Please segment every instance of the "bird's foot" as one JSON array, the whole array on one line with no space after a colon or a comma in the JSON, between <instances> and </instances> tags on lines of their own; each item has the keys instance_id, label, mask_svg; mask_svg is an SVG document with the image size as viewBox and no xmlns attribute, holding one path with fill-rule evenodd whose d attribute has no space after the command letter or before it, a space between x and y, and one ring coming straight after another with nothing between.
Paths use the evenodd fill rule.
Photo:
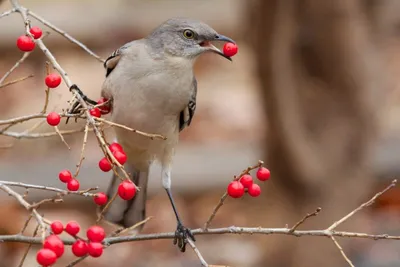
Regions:
<instances>
[{"instance_id":1,"label":"bird's foot","mask_svg":"<svg viewBox=\"0 0 400 267\"><path fill-rule=\"evenodd\" d=\"M178 247L181 252L185 252L186 248L186 244L188 243L188 238L193 239L191 240L196 241L190 229L185 227L179 222L178 221L177 229L176 229L174 238L173 243L174 245L178 245Z\"/></svg>"},{"instance_id":2,"label":"bird's foot","mask_svg":"<svg viewBox=\"0 0 400 267\"><path fill-rule=\"evenodd\" d=\"M76 91L87 104L92 105L97 105L97 102L87 97L76 84L74 84L70 87L70 91ZM75 98L74 102L73 102L71 107L68 111L68 114L74 115L78 114L82 114L83 111L82 106L79 100ZM68 117L66 121L66 125L68 123L69 117ZM75 118L75 123L77 120L77 118Z\"/></svg>"}]
</instances>

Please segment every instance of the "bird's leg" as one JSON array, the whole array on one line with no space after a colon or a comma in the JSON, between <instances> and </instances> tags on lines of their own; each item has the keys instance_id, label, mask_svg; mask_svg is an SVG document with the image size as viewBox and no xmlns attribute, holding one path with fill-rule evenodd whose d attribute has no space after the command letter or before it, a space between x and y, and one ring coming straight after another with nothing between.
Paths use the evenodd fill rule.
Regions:
<instances>
[{"instance_id":1,"label":"bird's leg","mask_svg":"<svg viewBox=\"0 0 400 267\"><path fill-rule=\"evenodd\" d=\"M175 232L175 235L173 243L175 245L177 244L181 252L185 252L186 248L186 244L188 243L187 239L190 238L194 241L195 241L195 239L189 228L187 228L183 225L178 213L171 191L171 170L170 166L163 166L162 169L162 180L163 186L165 189L167 193L174 212L176 217L177 223L177 228Z\"/></svg>"},{"instance_id":2,"label":"bird's leg","mask_svg":"<svg viewBox=\"0 0 400 267\"><path fill-rule=\"evenodd\" d=\"M92 105L97 105L97 102L87 97L76 84L74 84L68 89L71 91L75 91L81 96L84 101ZM71 108L68 111L69 114L80 114L82 106L81 105L80 103L76 98ZM68 117L66 121L66 125L68 123L69 117Z\"/></svg>"}]
</instances>

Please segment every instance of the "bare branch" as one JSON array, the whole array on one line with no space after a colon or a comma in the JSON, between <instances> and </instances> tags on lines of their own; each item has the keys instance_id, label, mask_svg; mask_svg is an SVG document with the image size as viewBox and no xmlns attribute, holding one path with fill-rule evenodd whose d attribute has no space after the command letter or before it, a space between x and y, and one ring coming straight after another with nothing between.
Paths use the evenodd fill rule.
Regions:
<instances>
[{"instance_id":1,"label":"bare branch","mask_svg":"<svg viewBox=\"0 0 400 267\"><path fill-rule=\"evenodd\" d=\"M14 7L13 9L6 11L0 14L0 18L6 17L7 16L11 14L16 12L16 10Z\"/></svg>"},{"instance_id":2,"label":"bare branch","mask_svg":"<svg viewBox=\"0 0 400 267\"><path fill-rule=\"evenodd\" d=\"M23 255L19 264L18 267L22 267L28 254L30 249L31 249L32 245L32 243L30 243L27 248ZM33 235L34 238L36 236L39 229L39 224L38 224L35 229Z\"/></svg>"},{"instance_id":3,"label":"bare branch","mask_svg":"<svg viewBox=\"0 0 400 267\"><path fill-rule=\"evenodd\" d=\"M337 231L317 230L296 230L292 233L289 233L290 229L288 228L279 228L243 227L229 226L231 227L219 228L210 228L206 230L200 228L192 230L192 235L215 235L228 234L251 235L285 235L299 237L303 236L328 237L335 236L333 237L352 238L359 238L375 240L400 240L400 236L393 236L385 234L378 234L378 235L356 232ZM113 237L106 238L103 243L109 245L121 243L161 239L173 239L175 235L175 232L166 232L164 233L142 234L133 236L133 235ZM42 241L38 238L34 238L18 234L16 235L0 235L0 241L7 242L15 242L39 244ZM72 245L74 241L67 239L63 239L64 245Z\"/></svg>"},{"instance_id":4,"label":"bare branch","mask_svg":"<svg viewBox=\"0 0 400 267\"><path fill-rule=\"evenodd\" d=\"M86 46L80 42L64 31L47 21L46 20L35 13L29 10L28 9L27 14L33 17L37 20L41 22L53 30L65 37L66 39L82 48L85 51L90 55L97 59L99 61L103 63L106 61L92 51Z\"/></svg>"},{"instance_id":5,"label":"bare branch","mask_svg":"<svg viewBox=\"0 0 400 267\"><path fill-rule=\"evenodd\" d=\"M397 180L393 180L392 183L383 190L374 195L370 200L364 203L358 207L348 214L338 221L337 221L330 226L327 230L332 230L334 229L342 223L364 208L369 206L375 202L375 200L387 191L396 186L397 182Z\"/></svg>"},{"instance_id":6,"label":"bare branch","mask_svg":"<svg viewBox=\"0 0 400 267\"><path fill-rule=\"evenodd\" d=\"M4 125L13 124L13 125L19 123L34 119L42 118L46 118L47 116L47 114L38 113L36 114L32 114L19 117L10 119L2 120L0 120L0 125ZM60 114L61 117L80 118L85 118L78 115L68 114Z\"/></svg>"},{"instance_id":7,"label":"bare branch","mask_svg":"<svg viewBox=\"0 0 400 267\"><path fill-rule=\"evenodd\" d=\"M151 134L147 133L134 129L131 128L124 125L123 125L106 120L102 118L95 118L95 120L101 122L117 127L130 131L146 137L148 137L153 140L154 139L159 139L166 140L167 138L161 135L157 134Z\"/></svg>"},{"instance_id":8,"label":"bare branch","mask_svg":"<svg viewBox=\"0 0 400 267\"><path fill-rule=\"evenodd\" d=\"M5 80L14 70L20 66L20 64L24 62L26 58L30 55L31 52L25 52L21 58L15 63L13 67L11 67L11 69L4 74L4 75L0 80L0 85L2 85Z\"/></svg>"},{"instance_id":9,"label":"bare branch","mask_svg":"<svg viewBox=\"0 0 400 267\"><path fill-rule=\"evenodd\" d=\"M7 193L12 196L23 206L29 211L31 210L32 213L39 225L42 231L42 240L44 240L44 238L46 227L43 221L43 220L42 216L38 213L36 209L31 206L22 196L13 190L9 187L4 184L0 183L0 189L1 189Z\"/></svg>"},{"instance_id":10,"label":"bare branch","mask_svg":"<svg viewBox=\"0 0 400 267\"><path fill-rule=\"evenodd\" d=\"M6 87L13 84L24 81L25 80L29 78L34 77L34 75L32 74L29 75L21 78L16 79L6 83L2 84L0 83L1 84L0 87L1 88Z\"/></svg>"},{"instance_id":11,"label":"bare branch","mask_svg":"<svg viewBox=\"0 0 400 267\"><path fill-rule=\"evenodd\" d=\"M191 247L200 261L202 266L207 267L209 267L208 263L205 260L198 249L197 248L192 240L189 237L188 242L188 243Z\"/></svg>"},{"instance_id":12,"label":"bare branch","mask_svg":"<svg viewBox=\"0 0 400 267\"><path fill-rule=\"evenodd\" d=\"M84 152L87 141L88 134L89 128L89 124L86 124L85 128L84 129L84 134L82 147L81 152L79 163L77 165L77 169L75 173L74 177L77 177L80 171L81 166L85 157L84 156Z\"/></svg>"},{"instance_id":13,"label":"bare branch","mask_svg":"<svg viewBox=\"0 0 400 267\"><path fill-rule=\"evenodd\" d=\"M46 113L48 105L49 100L50 88L46 86L45 93L45 100L43 108L41 112L42 114ZM50 66L49 62L46 61L46 74L49 75L50 73Z\"/></svg>"},{"instance_id":14,"label":"bare branch","mask_svg":"<svg viewBox=\"0 0 400 267\"><path fill-rule=\"evenodd\" d=\"M317 216L321 210L320 206L319 208L315 209L317 210L310 214L308 214L305 216L293 226L290 230L290 232L293 232L302 224L309 218L313 216Z\"/></svg>"},{"instance_id":15,"label":"bare branch","mask_svg":"<svg viewBox=\"0 0 400 267\"><path fill-rule=\"evenodd\" d=\"M57 126L54 126L54 128L56 132L59 136L61 140L66 146L68 149L69 150L71 149L67 142L65 140L62 133L60 131Z\"/></svg>"},{"instance_id":16,"label":"bare branch","mask_svg":"<svg viewBox=\"0 0 400 267\"><path fill-rule=\"evenodd\" d=\"M87 197L93 197L97 194L93 193L90 193L90 191L98 190L97 186L96 188L90 188L85 190L77 191L70 191L52 187L36 185L29 184L17 182L5 181L0 181L0 185L3 184L3 185L21 187L28 189L35 189L55 192L60 193L63 195L67 195L72 194L81 195Z\"/></svg>"},{"instance_id":17,"label":"bare branch","mask_svg":"<svg viewBox=\"0 0 400 267\"><path fill-rule=\"evenodd\" d=\"M18 139L23 139L21 138L30 139L43 138L56 136L57 135L69 135L83 132L84 129L77 129L73 130L68 130L56 132L38 133L27 133L21 132L23 133L13 132L8 132L10 131L0 133L0 134ZM67 147L69 147L68 144Z\"/></svg>"},{"instance_id":18,"label":"bare branch","mask_svg":"<svg viewBox=\"0 0 400 267\"><path fill-rule=\"evenodd\" d=\"M349 265L349 266L354 267L355 267L351 261L347 256L344 251L340 245L332 235L331 237L330 237L336 246L339 250L343 257Z\"/></svg>"},{"instance_id":19,"label":"bare branch","mask_svg":"<svg viewBox=\"0 0 400 267\"><path fill-rule=\"evenodd\" d=\"M132 226L127 228L123 228L119 229L110 235L111 236L119 236L127 232L129 232L144 224L151 219L153 218L151 216L137 223Z\"/></svg>"}]
</instances>

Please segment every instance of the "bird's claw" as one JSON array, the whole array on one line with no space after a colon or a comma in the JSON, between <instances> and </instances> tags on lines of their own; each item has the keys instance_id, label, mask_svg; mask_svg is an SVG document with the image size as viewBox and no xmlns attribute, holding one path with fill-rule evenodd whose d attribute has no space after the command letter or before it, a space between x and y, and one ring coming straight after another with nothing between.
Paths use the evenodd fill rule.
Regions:
<instances>
[{"instance_id":1,"label":"bird's claw","mask_svg":"<svg viewBox=\"0 0 400 267\"><path fill-rule=\"evenodd\" d=\"M186 244L188 243L188 238L193 239L191 240L196 241L194 236L191 231L191 230L185 227L180 223L178 223L173 242L174 245L178 245L178 247L181 252L185 252L186 248Z\"/></svg>"},{"instance_id":2,"label":"bird's claw","mask_svg":"<svg viewBox=\"0 0 400 267\"><path fill-rule=\"evenodd\" d=\"M70 91L76 91L81 97L85 102L91 105L97 105L97 102L87 97L76 84L74 84L70 87ZM68 114L74 115L83 113L82 112L82 106L79 100L75 98L74 103L73 101L72 107L68 110ZM69 116L66 121L66 125L67 124L69 120ZM75 118L75 123L77 120L77 118Z\"/></svg>"}]
</instances>

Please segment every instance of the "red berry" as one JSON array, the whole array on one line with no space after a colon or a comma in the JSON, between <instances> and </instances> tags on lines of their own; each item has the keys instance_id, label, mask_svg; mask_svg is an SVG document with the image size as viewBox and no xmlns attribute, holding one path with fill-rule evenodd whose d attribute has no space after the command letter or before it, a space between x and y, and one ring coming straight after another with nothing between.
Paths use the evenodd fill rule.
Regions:
<instances>
[{"instance_id":1,"label":"red berry","mask_svg":"<svg viewBox=\"0 0 400 267\"><path fill-rule=\"evenodd\" d=\"M108 198L106 194L102 192L98 193L94 196L94 201L97 205L102 206L106 204L108 200Z\"/></svg>"},{"instance_id":2,"label":"red berry","mask_svg":"<svg viewBox=\"0 0 400 267\"><path fill-rule=\"evenodd\" d=\"M70 171L68 170L62 170L59 174L59 178L61 182L66 183L68 183L71 179L72 181L72 175Z\"/></svg>"},{"instance_id":3,"label":"red berry","mask_svg":"<svg viewBox=\"0 0 400 267\"><path fill-rule=\"evenodd\" d=\"M78 180L76 179L71 179L67 184L67 189L70 191L75 191L79 190L80 185Z\"/></svg>"},{"instance_id":4,"label":"red berry","mask_svg":"<svg viewBox=\"0 0 400 267\"><path fill-rule=\"evenodd\" d=\"M99 118L101 117L101 112L99 108L94 108L89 110L91 116Z\"/></svg>"},{"instance_id":5,"label":"red berry","mask_svg":"<svg viewBox=\"0 0 400 267\"><path fill-rule=\"evenodd\" d=\"M71 221L69 222L68 222L65 228L65 231L69 234L73 236L77 235L79 233L80 229L80 225L75 221Z\"/></svg>"},{"instance_id":6,"label":"red berry","mask_svg":"<svg viewBox=\"0 0 400 267\"><path fill-rule=\"evenodd\" d=\"M60 238L56 235L49 235L45 240L43 244L43 248L49 249L55 252L58 258L62 256L64 252L64 245Z\"/></svg>"},{"instance_id":7,"label":"red berry","mask_svg":"<svg viewBox=\"0 0 400 267\"><path fill-rule=\"evenodd\" d=\"M113 143L109 145L109 148L112 153L116 152L114 151L119 151L124 152L123 148L119 143L115 142L113 142Z\"/></svg>"},{"instance_id":8,"label":"red berry","mask_svg":"<svg viewBox=\"0 0 400 267\"><path fill-rule=\"evenodd\" d=\"M48 114L46 119L48 124L52 126L57 126L60 122L61 118L59 114L55 112L51 112Z\"/></svg>"},{"instance_id":9,"label":"red berry","mask_svg":"<svg viewBox=\"0 0 400 267\"><path fill-rule=\"evenodd\" d=\"M233 198L239 198L243 196L245 191L244 192L244 187L240 182L236 181L233 181L228 185L227 190L228 195L232 197Z\"/></svg>"},{"instance_id":10,"label":"red berry","mask_svg":"<svg viewBox=\"0 0 400 267\"><path fill-rule=\"evenodd\" d=\"M105 98L100 98L97 102L97 104L102 106L97 107L100 109L100 110L102 114L107 114L111 111L111 107L109 103L105 104L103 103L107 102L109 100ZM104 104L104 105L103 105L101 104Z\"/></svg>"},{"instance_id":11,"label":"red berry","mask_svg":"<svg viewBox=\"0 0 400 267\"><path fill-rule=\"evenodd\" d=\"M28 52L32 51L35 47L35 43L29 36L23 35L17 39L17 46L21 51Z\"/></svg>"},{"instance_id":12,"label":"red berry","mask_svg":"<svg viewBox=\"0 0 400 267\"><path fill-rule=\"evenodd\" d=\"M243 175L240 179L240 183L245 187L243 188L249 188L253 183L253 179L251 175L247 174Z\"/></svg>"},{"instance_id":13,"label":"red berry","mask_svg":"<svg viewBox=\"0 0 400 267\"><path fill-rule=\"evenodd\" d=\"M75 256L80 257L81 257L85 256L88 252L88 247L87 243L81 240L77 240L77 241L73 243L72 248L72 252Z\"/></svg>"},{"instance_id":14,"label":"red berry","mask_svg":"<svg viewBox=\"0 0 400 267\"><path fill-rule=\"evenodd\" d=\"M64 229L63 224L59 221L53 221L51 224L51 229L53 233L57 235L62 233Z\"/></svg>"},{"instance_id":15,"label":"red berry","mask_svg":"<svg viewBox=\"0 0 400 267\"><path fill-rule=\"evenodd\" d=\"M55 73L50 73L52 74L47 75L45 79L45 83L47 87L51 88L55 88L59 86L61 82L61 76L59 74Z\"/></svg>"},{"instance_id":16,"label":"red berry","mask_svg":"<svg viewBox=\"0 0 400 267\"><path fill-rule=\"evenodd\" d=\"M231 57L235 55L236 53L237 55L238 50L238 46L236 44L232 43L225 43L224 47L223 48L223 52L226 56Z\"/></svg>"},{"instance_id":17,"label":"red berry","mask_svg":"<svg viewBox=\"0 0 400 267\"><path fill-rule=\"evenodd\" d=\"M33 35L34 39L39 39L42 35L42 31L39 27L35 26L30 29L30 33Z\"/></svg>"},{"instance_id":18,"label":"red berry","mask_svg":"<svg viewBox=\"0 0 400 267\"><path fill-rule=\"evenodd\" d=\"M105 232L103 228L99 226L93 225L95 226L91 226L87 231L87 233L86 233L89 240L89 241L94 242L101 242L104 240L105 236Z\"/></svg>"},{"instance_id":19,"label":"red berry","mask_svg":"<svg viewBox=\"0 0 400 267\"><path fill-rule=\"evenodd\" d=\"M118 187L118 195L124 200L129 200L133 198L135 196L136 192L136 188L134 184L130 181L123 181Z\"/></svg>"},{"instance_id":20,"label":"red berry","mask_svg":"<svg viewBox=\"0 0 400 267\"><path fill-rule=\"evenodd\" d=\"M257 171L256 175L257 177L260 181L264 181L269 180L270 176L270 172L267 168L263 167L260 167Z\"/></svg>"},{"instance_id":21,"label":"red berry","mask_svg":"<svg viewBox=\"0 0 400 267\"><path fill-rule=\"evenodd\" d=\"M112 169L112 165L109 160L105 157L101 159L98 164L100 169L104 172L107 172L111 170Z\"/></svg>"},{"instance_id":22,"label":"red berry","mask_svg":"<svg viewBox=\"0 0 400 267\"><path fill-rule=\"evenodd\" d=\"M57 257L56 253L52 250L44 248L42 249L41 249L37 252L36 259L39 264L43 266L50 266L57 262Z\"/></svg>"},{"instance_id":23,"label":"red berry","mask_svg":"<svg viewBox=\"0 0 400 267\"><path fill-rule=\"evenodd\" d=\"M95 242L90 242L88 245L88 254L91 256L96 258L101 256L103 252L103 247L101 243Z\"/></svg>"},{"instance_id":24,"label":"red berry","mask_svg":"<svg viewBox=\"0 0 400 267\"><path fill-rule=\"evenodd\" d=\"M248 189L248 194L253 197L258 197L261 193L261 189L259 185L253 183Z\"/></svg>"},{"instance_id":25,"label":"red berry","mask_svg":"<svg viewBox=\"0 0 400 267\"><path fill-rule=\"evenodd\" d=\"M125 153L122 151L116 151L114 152L113 153L113 154L116 160L122 165L127 161L127 157Z\"/></svg>"}]
</instances>

